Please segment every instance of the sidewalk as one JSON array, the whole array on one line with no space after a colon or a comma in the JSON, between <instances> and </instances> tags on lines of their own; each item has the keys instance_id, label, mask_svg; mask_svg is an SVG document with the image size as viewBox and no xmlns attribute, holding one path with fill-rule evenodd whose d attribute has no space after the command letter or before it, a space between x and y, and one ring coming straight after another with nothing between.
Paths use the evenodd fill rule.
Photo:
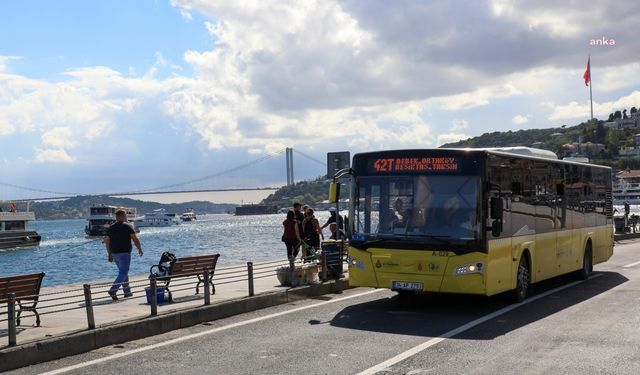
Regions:
<instances>
[{"instance_id":1,"label":"sidewalk","mask_svg":"<svg viewBox=\"0 0 640 375\"><path fill-rule=\"evenodd\" d=\"M217 319L284 303L314 295L320 295L348 288L347 278L294 288L280 286L275 270L279 265L273 265L254 271L254 296L249 298L249 288L245 272L243 280L237 280L240 276L231 276L222 269L216 272L214 279L216 293L211 295L209 306L204 305L204 292L201 284L199 294L195 295L196 278L171 281L173 303L158 304L158 316L151 316L151 309L143 289L149 285L148 277L141 276L130 279L134 297L123 299L121 290L118 294L119 301L112 301L106 292L110 282L104 280L91 283L94 316L96 328L89 331L82 284L74 284L43 288L40 292L41 298L37 308L41 316L41 326L36 328L33 314L27 312L21 319L21 325L17 326L17 346L8 347L8 325L6 321L0 323L0 372L40 362L88 351L100 347L149 336ZM1 315L0 319L6 319L7 315ZM63 306L46 307L59 304Z\"/></svg>"}]
</instances>

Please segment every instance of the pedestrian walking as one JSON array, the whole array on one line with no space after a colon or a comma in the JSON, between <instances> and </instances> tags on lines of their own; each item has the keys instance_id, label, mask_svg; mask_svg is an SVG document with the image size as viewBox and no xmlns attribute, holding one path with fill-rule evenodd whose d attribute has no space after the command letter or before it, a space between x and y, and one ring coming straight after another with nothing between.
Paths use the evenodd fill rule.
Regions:
<instances>
[{"instance_id":1,"label":"pedestrian walking","mask_svg":"<svg viewBox=\"0 0 640 375\"><path fill-rule=\"evenodd\" d=\"M295 217L298 227L298 232L301 239L303 236L303 228L302 223L305 217L304 212L300 203L298 202L294 202L293 205L293 209ZM301 245L301 241L299 241L295 249L295 254L298 254Z\"/></svg>"},{"instance_id":2,"label":"pedestrian walking","mask_svg":"<svg viewBox=\"0 0 640 375\"><path fill-rule=\"evenodd\" d=\"M137 246L139 256L143 256L143 249L133 227L127 220L126 212L123 209L116 211L116 222L110 226L104 239L104 243L108 253L108 262L115 262L118 269L118 274L108 293L114 301L118 301L117 292L122 285L124 297L130 297L133 295L130 289L128 275L131 260L132 242Z\"/></svg>"},{"instance_id":3,"label":"pedestrian walking","mask_svg":"<svg viewBox=\"0 0 640 375\"><path fill-rule=\"evenodd\" d=\"M314 211L312 208L308 208L305 213L306 217L303 222L303 226L304 230L303 233L306 244L316 250L320 249L320 237L324 241L324 236L321 229L318 221L314 215ZM310 254L303 254L303 256L308 257Z\"/></svg>"},{"instance_id":4,"label":"pedestrian walking","mask_svg":"<svg viewBox=\"0 0 640 375\"><path fill-rule=\"evenodd\" d=\"M298 224L295 217L295 212L291 210L287 212L286 218L283 222L284 229L284 233L282 239L286 246L288 259L292 257L297 257L300 245L301 236L298 228Z\"/></svg>"}]
</instances>

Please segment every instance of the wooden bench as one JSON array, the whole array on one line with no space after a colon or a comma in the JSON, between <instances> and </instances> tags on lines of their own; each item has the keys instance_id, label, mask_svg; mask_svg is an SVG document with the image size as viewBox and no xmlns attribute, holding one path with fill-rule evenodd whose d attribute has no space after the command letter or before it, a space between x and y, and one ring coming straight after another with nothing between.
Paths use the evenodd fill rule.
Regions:
<instances>
[{"instance_id":1,"label":"wooden bench","mask_svg":"<svg viewBox=\"0 0 640 375\"><path fill-rule=\"evenodd\" d=\"M212 290L212 294L215 294L215 287L212 280L220 253L214 255L196 256L179 258L174 262L169 271L169 275L158 277L157 281L163 281L166 289L169 295L169 301L172 301L172 294L169 288L170 283L172 278L179 277L197 276L198 282L196 285L196 294L198 294L200 284L204 283L206 287L211 286ZM205 282L203 276L203 272L205 268L208 270L209 274L208 280Z\"/></svg>"},{"instance_id":2,"label":"wooden bench","mask_svg":"<svg viewBox=\"0 0 640 375\"><path fill-rule=\"evenodd\" d=\"M36 308L38 302L41 285L45 273L37 273L31 274L17 275L5 277L0 277L0 304L6 304L9 297L9 293L15 293L15 297L19 307L16 317L16 323L20 326L20 316L23 311L32 311L36 317L36 325L40 327L40 318Z\"/></svg>"}]
</instances>

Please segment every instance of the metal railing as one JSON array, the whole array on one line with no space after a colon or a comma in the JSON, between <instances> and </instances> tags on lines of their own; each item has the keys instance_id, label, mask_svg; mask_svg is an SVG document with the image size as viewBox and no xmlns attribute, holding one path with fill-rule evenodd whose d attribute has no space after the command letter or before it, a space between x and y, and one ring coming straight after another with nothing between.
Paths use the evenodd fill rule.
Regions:
<instances>
[{"instance_id":1,"label":"metal railing","mask_svg":"<svg viewBox=\"0 0 640 375\"><path fill-rule=\"evenodd\" d=\"M6 300L0 300L0 304L5 302L7 307L6 312L0 312L0 322L8 322L8 346L17 346L17 328L22 319L82 309L86 309L87 328L91 330L96 328L94 308L112 303L112 296L107 293L113 285L120 287L128 287L132 296L125 299L130 300L146 298L150 308L150 316L158 316L158 307L162 305L162 299L168 303L165 293L167 288L157 283L163 279L152 275L147 278L136 279L117 284L111 282L84 284L82 288L48 292L35 295L16 297L15 293L8 293ZM234 283L247 282L247 296L255 296L254 280L270 277L277 276L279 269L288 268L290 280L294 280L297 267L316 265L321 269L321 281L327 281L329 269L341 269L341 263L345 261L346 254L336 257L327 257L326 251L319 254L302 258L282 259L258 263L248 262L244 265L224 267L215 269L212 280L214 287ZM204 268L202 272L184 276L171 277L171 293L194 289L194 283L199 283L198 276L202 277L204 288L204 306L211 303L211 286L208 282L210 270ZM28 310L24 310L27 314L21 315L18 319L16 305L20 299L28 300L37 298L36 306L38 313ZM301 283L291 283L295 287Z\"/></svg>"}]
</instances>

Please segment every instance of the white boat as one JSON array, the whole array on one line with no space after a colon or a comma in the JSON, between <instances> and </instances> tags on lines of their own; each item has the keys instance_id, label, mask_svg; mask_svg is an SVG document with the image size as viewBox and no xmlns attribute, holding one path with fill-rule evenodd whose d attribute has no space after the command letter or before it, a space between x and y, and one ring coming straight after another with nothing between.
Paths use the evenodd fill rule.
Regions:
<instances>
[{"instance_id":1,"label":"white boat","mask_svg":"<svg viewBox=\"0 0 640 375\"><path fill-rule=\"evenodd\" d=\"M94 207L90 207L90 215L87 220L88 220L87 226L85 228L85 233L90 236L104 236L111 225L116 222L115 212L121 209L125 211L136 232L140 230L135 226L136 218L136 209L123 207L104 205Z\"/></svg>"},{"instance_id":2,"label":"white boat","mask_svg":"<svg viewBox=\"0 0 640 375\"><path fill-rule=\"evenodd\" d=\"M613 205L624 205L624 203L628 203L630 205L640 205L640 170L627 170L618 173L614 179L612 191Z\"/></svg>"},{"instance_id":3,"label":"white boat","mask_svg":"<svg viewBox=\"0 0 640 375\"><path fill-rule=\"evenodd\" d=\"M26 211L22 212L18 211L15 203L10 202L8 212L5 212L3 207L0 213L0 249L19 247L38 246L41 240L41 236L36 231L28 229L28 221L35 220L35 213L28 211L28 205Z\"/></svg>"},{"instance_id":4,"label":"white boat","mask_svg":"<svg viewBox=\"0 0 640 375\"><path fill-rule=\"evenodd\" d=\"M193 210L194 209L189 209L189 210L183 213L180 218L183 221L188 222L197 220L197 217Z\"/></svg>"},{"instance_id":5,"label":"white boat","mask_svg":"<svg viewBox=\"0 0 640 375\"><path fill-rule=\"evenodd\" d=\"M136 227L142 228L143 227L166 227L176 225L180 223L179 219L175 213L166 213L164 209L157 209L153 213L145 214L142 218L135 220Z\"/></svg>"}]
</instances>

